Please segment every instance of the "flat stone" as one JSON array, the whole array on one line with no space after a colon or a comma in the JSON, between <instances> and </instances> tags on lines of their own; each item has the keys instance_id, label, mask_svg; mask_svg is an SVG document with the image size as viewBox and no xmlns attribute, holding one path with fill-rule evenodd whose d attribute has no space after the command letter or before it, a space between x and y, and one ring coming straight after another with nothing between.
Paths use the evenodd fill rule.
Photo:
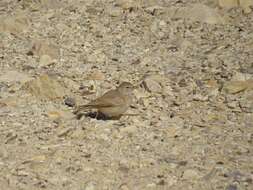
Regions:
<instances>
[{"instance_id":1,"label":"flat stone","mask_svg":"<svg viewBox=\"0 0 253 190\"><path fill-rule=\"evenodd\" d=\"M122 15L123 11L124 10L119 7L109 7L108 10L108 14L112 17L117 17Z\"/></svg>"},{"instance_id":2,"label":"flat stone","mask_svg":"<svg viewBox=\"0 0 253 190\"><path fill-rule=\"evenodd\" d=\"M13 70L14 71L8 71L2 75L0 77L0 82L4 82L8 83L19 82L24 83L33 79L26 74Z\"/></svg>"},{"instance_id":3,"label":"flat stone","mask_svg":"<svg viewBox=\"0 0 253 190\"><path fill-rule=\"evenodd\" d=\"M143 83L144 88L149 92L157 93L161 93L163 92L163 88L162 84L165 80L165 78L161 75L147 75L149 76L145 76L142 85Z\"/></svg>"},{"instance_id":4,"label":"flat stone","mask_svg":"<svg viewBox=\"0 0 253 190\"><path fill-rule=\"evenodd\" d=\"M184 171L183 178L189 180L195 180L199 178L200 177L198 172L197 171L192 169L187 169L189 170Z\"/></svg>"},{"instance_id":5,"label":"flat stone","mask_svg":"<svg viewBox=\"0 0 253 190\"><path fill-rule=\"evenodd\" d=\"M22 15L17 15L10 17L0 17L0 31L7 32L13 34L18 35L23 32L28 28L29 24L29 20L25 16L21 14Z\"/></svg>"},{"instance_id":6,"label":"flat stone","mask_svg":"<svg viewBox=\"0 0 253 190\"><path fill-rule=\"evenodd\" d=\"M70 97L67 97L67 99L66 97L64 101L65 105L66 105L70 107L74 107L76 104L75 99Z\"/></svg>"},{"instance_id":7,"label":"flat stone","mask_svg":"<svg viewBox=\"0 0 253 190\"><path fill-rule=\"evenodd\" d=\"M212 24L222 24L224 23L224 19L220 16L216 10L212 8L202 4L196 4L189 8L179 8L178 10L173 17L176 18L190 19L190 20L194 21L198 21L203 23Z\"/></svg>"},{"instance_id":8,"label":"flat stone","mask_svg":"<svg viewBox=\"0 0 253 190\"><path fill-rule=\"evenodd\" d=\"M139 129L135 126L126 126L128 127L121 128L120 131L121 133L132 134L136 133L138 130Z\"/></svg>"},{"instance_id":9,"label":"flat stone","mask_svg":"<svg viewBox=\"0 0 253 190\"><path fill-rule=\"evenodd\" d=\"M66 91L66 90L59 82L52 78L47 75L42 75L35 79L25 83L23 87L25 89L33 95L38 98L43 99L48 99L52 100L61 98L65 95Z\"/></svg>"},{"instance_id":10,"label":"flat stone","mask_svg":"<svg viewBox=\"0 0 253 190\"><path fill-rule=\"evenodd\" d=\"M40 56L46 55L50 57L52 59L58 59L60 54L59 49L59 47L57 45L47 41L38 40L34 40L32 47L32 49L28 52L33 54L42 57ZM45 59L44 57L43 59Z\"/></svg>"},{"instance_id":11,"label":"flat stone","mask_svg":"<svg viewBox=\"0 0 253 190\"><path fill-rule=\"evenodd\" d=\"M51 65L56 62L48 55L45 54L41 56L39 62L40 67L46 67Z\"/></svg>"},{"instance_id":12,"label":"flat stone","mask_svg":"<svg viewBox=\"0 0 253 190\"><path fill-rule=\"evenodd\" d=\"M247 88L247 90L251 89L252 91L253 87L253 80L248 80L244 81L230 81L224 84L223 89L226 92L230 94L235 94L246 90Z\"/></svg>"},{"instance_id":13,"label":"flat stone","mask_svg":"<svg viewBox=\"0 0 253 190\"><path fill-rule=\"evenodd\" d=\"M127 10L134 8L138 8L140 6L138 1L132 0L116 0L115 3L116 5L121 7L122 9Z\"/></svg>"},{"instance_id":14,"label":"flat stone","mask_svg":"<svg viewBox=\"0 0 253 190\"><path fill-rule=\"evenodd\" d=\"M239 0L240 5L242 8L245 14L248 14L252 12L252 8L251 8L253 5L253 1L251 0Z\"/></svg>"},{"instance_id":15,"label":"flat stone","mask_svg":"<svg viewBox=\"0 0 253 190\"><path fill-rule=\"evenodd\" d=\"M227 190L237 190L238 189L236 185L231 185L231 184L227 186L226 189Z\"/></svg>"},{"instance_id":16,"label":"flat stone","mask_svg":"<svg viewBox=\"0 0 253 190\"><path fill-rule=\"evenodd\" d=\"M239 6L238 5L238 0L218 0L218 3L220 7L225 8L231 8Z\"/></svg>"}]
</instances>

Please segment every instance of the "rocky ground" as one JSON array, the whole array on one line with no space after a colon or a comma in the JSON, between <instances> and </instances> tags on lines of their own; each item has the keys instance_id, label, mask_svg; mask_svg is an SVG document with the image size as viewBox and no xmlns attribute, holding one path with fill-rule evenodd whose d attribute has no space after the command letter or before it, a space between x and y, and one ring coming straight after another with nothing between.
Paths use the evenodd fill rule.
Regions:
<instances>
[{"instance_id":1,"label":"rocky ground","mask_svg":"<svg viewBox=\"0 0 253 190\"><path fill-rule=\"evenodd\" d=\"M0 169L0 189L9 190L59 189L64 190L152 190L163 189L244 190L253 190L253 24L252 1L244 0L237 1L231 0L108 0L0 0ZM140 87L135 90L135 103L120 120L98 120L85 116L78 120L73 113L74 106L84 104L116 86L123 81L128 81Z\"/></svg>"}]
</instances>

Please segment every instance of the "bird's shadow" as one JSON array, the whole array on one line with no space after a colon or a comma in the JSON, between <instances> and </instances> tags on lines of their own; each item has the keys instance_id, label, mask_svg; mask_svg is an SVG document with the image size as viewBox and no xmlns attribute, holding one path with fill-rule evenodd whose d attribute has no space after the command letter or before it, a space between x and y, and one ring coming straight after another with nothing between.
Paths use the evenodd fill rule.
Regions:
<instances>
[{"instance_id":1,"label":"bird's shadow","mask_svg":"<svg viewBox=\"0 0 253 190\"><path fill-rule=\"evenodd\" d=\"M113 117L109 117L100 112L88 112L86 113L78 113L76 114L76 118L79 120L80 119L84 116L85 117L87 117L99 120L116 120L120 118L120 117L115 118Z\"/></svg>"}]
</instances>

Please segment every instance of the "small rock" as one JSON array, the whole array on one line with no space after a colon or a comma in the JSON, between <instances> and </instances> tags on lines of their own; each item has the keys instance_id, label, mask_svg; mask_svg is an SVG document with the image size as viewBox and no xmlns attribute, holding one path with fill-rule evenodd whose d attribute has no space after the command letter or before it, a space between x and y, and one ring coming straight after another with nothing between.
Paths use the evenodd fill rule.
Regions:
<instances>
[{"instance_id":1,"label":"small rock","mask_svg":"<svg viewBox=\"0 0 253 190\"><path fill-rule=\"evenodd\" d=\"M137 132L138 128L137 127L133 125L134 126L128 126L120 129L121 134L122 133L133 134Z\"/></svg>"},{"instance_id":2,"label":"small rock","mask_svg":"<svg viewBox=\"0 0 253 190\"><path fill-rule=\"evenodd\" d=\"M45 54L46 55L43 55L41 56L39 61L40 67L46 67L51 65L55 63L55 62L50 56Z\"/></svg>"},{"instance_id":3,"label":"small rock","mask_svg":"<svg viewBox=\"0 0 253 190\"><path fill-rule=\"evenodd\" d=\"M193 96L193 100L198 101L204 102L208 100L208 96L205 96L200 94L196 94Z\"/></svg>"},{"instance_id":4,"label":"small rock","mask_svg":"<svg viewBox=\"0 0 253 190\"><path fill-rule=\"evenodd\" d=\"M139 7L141 5L138 5L138 1L132 0L116 0L115 4L125 10L135 9Z\"/></svg>"},{"instance_id":5,"label":"small rock","mask_svg":"<svg viewBox=\"0 0 253 190\"><path fill-rule=\"evenodd\" d=\"M144 87L148 92L161 93L162 93L163 90L162 87L155 76L147 76L143 81L143 83L142 83Z\"/></svg>"},{"instance_id":6,"label":"small rock","mask_svg":"<svg viewBox=\"0 0 253 190\"><path fill-rule=\"evenodd\" d=\"M27 90L32 94L37 97L43 99L48 99L52 100L61 98L65 95L66 89L62 87L62 85L52 78L47 75L43 75L39 77L24 84L23 88Z\"/></svg>"},{"instance_id":7,"label":"small rock","mask_svg":"<svg viewBox=\"0 0 253 190\"><path fill-rule=\"evenodd\" d=\"M112 7L108 8L109 10L108 9L108 14L112 17L117 17L122 15L123 11L120 7Z\"/></svg>"},{"instance_id":8,"label":"small rock","mask_svg":"<svg viewBox=\"0 0 253 190\"><path fill-rule=\"evenodd\" d=\"M231 101L233 102L228 102L227 104L228 108L229 108L233 109L237 107L237 102L235 101Z\"/></svg>"},{"instance_id":9,"label":"small rock","mask_svg":"<svg viewBox=\"0 0 253 190\"><path fill-rule=\"evenodd\" d=\"M86 190L95 190L96 189L96 185L95 182L90 182L86 184L85 189Z\"/></svg>"},{"instance_id":10,"label":"small rock","mask_svg":"<svg viewBox=\"0 0 253 190\"><path fill-rule=\"evenodd\" d=\"M237 186L235 185L231 185L231 184L227 186L226 189L227 190L237 190Z\"/></svg>"},{"instance_id":11,"label":"small rock","mask_svg":"<svg viewBox=\"0 0 253 190\"><path fill-rule=\"evenodd\" d=\"M67 97L67 99L66 97L64 101L65 105L66 105L70 107L74 107L76 104L75 99L70 97Z\"/></svg>"},{"instance_id":12,"label":"small rock","mask_svg":"<svg viewBox=\"0 0 253 190\"><path fill-rule=\"evenodd\" d=\"M119 190L129 190L128 186L126 184L122 184L121 186L120 184Z\"/></svg>"},{"instance_id":13,"label":"small rock","mask_svg":"<svg viewBox=\"0 0 253 190\"><path fill-rule=\"evenodd\" d=\"M145 10L146 12L152 15L153 15L157 12L159 11L163 11L164 8L160 6L150 6L152 7L147 7Z\"/></svg>"}]
</instances>

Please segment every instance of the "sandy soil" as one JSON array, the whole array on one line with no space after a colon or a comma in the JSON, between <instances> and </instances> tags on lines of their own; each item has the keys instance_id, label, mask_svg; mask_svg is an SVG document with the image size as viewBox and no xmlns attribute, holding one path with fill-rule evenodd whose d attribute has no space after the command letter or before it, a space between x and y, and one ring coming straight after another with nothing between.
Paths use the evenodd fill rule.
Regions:
<instances>
[{"instance_id":1,"label":"sandy soil","mask_svg":"<svg viewBox=\"0 0 253 190\"><path fill-rule=\"evenodd\" d=\"M0 0L0 189L9 190L59 189L64 190L160 190L198 189L209 190L253 190L253 14L249 6L235 5L232 9L211 0L193 0L88 0ZM75 105L84 104L110 89L115 88L121 81L128 81L140 87L135 92L136 97L133 105L120 120L98 120L87 116L77 119L73 113Z\"/></svg>"}]
</instances>

